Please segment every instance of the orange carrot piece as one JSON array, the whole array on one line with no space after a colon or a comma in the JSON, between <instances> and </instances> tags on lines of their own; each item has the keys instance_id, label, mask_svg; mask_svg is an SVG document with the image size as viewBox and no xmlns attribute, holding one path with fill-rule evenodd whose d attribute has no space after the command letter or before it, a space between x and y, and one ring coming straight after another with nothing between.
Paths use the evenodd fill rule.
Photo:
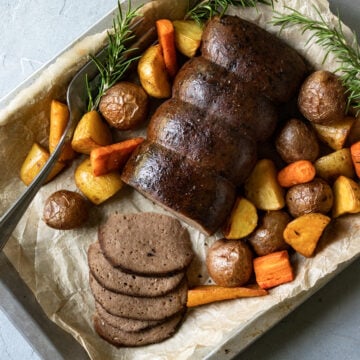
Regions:
<instances>
[{"instance_id":1,"label":"orange carrot piece","mask_svg":"<svg viewBox=\"0 0 360 360\"><path fill-rule=\"evenodd\" d=\"M355 170L356 174L360 179L360 141L357 142L351 145L350 150L352 160Z\"/></svg>"},{"instance_id":2,"label":"orange carrot piece","mask_svg":"<svg viewBox=\"0 0 360 360\"><path fill-rule=\"evenodd\" d=\"M224 287L216 285L202 285L188 290L187 307L194 307L211 303L220 301L236 299L241 298L263 296L269 294L266 290L259 288L258 285L253 286L239 287Z\"/></svg>"},{"instance_id":3,"label":"orange carrot piece","mask_svg":"<svg viewBox=\"0 0 360 360\"><path fill-rule=\"evenodd\" d=\"M137 146L143 142L144 138L138 137L140 138L135 138L109 145L96 148L91 151L90 156L90 160L94 175L97 176L103 175L112 171L121 169Z\"/></svg>"},{"instance_id":4,"label":"orange carrot piece","mask_svg":"<svg viewBox=\"0 0 360 360\"><path fill-rule=\"evenodd\" d=\"M310 161L306 160L298 160L288 165L278 172L278 181L281 187L290 187L294 185L305 183L309 182L313 180L316 174L316 170L314 166Z\"/></svg>"},{"instance_id":5,"label":"orange carrot piece","mask_svg":"<svg viewBox=\"0 0 360 360\"><path fill-rule=\"evenodd\" d=\"M285 283L293 281L294 275L287 250L275 252L264 256L254 258L253 263L256 280L260 287L264 289L268 289L279 285Z\"/></svg>"},{"instance_id":6,"label":"orange carrot piece","mask_svg":"<svg viewBox=\"0 0 360 360\"><path fill-rule=\"evenodd\" d=\"M173 24L170 20L166 19L160 19L156 21L156 26L159 42L162 49L165 65L167 71L172 79L176 74L178 69L177 60L175 40L175 32Z\"/></svg>"}]
</instances>

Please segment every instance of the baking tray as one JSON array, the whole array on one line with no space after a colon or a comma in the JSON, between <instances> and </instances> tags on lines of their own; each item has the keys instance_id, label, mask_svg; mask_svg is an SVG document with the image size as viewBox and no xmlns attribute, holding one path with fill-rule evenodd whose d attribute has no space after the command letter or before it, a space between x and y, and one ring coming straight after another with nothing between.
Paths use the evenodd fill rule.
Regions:
<instances>
[{"instance_id":1,"label":"baking tray","mask_svg":"<svg viewBox=\"0 0 360 360\"><path fill-rule=\"evenodd\" d=\"M0 306L12 322L38 354L45 359L88 359L88 355L75 339L48 319L32 294L3 253L0 253L0 295L1 301ZM111 11L77 39L72 42L50 61L39 69L10 93L0 100L0 107L4 107L6 103L14 97L23 89L27 87L38 77L40 73L53 63L57 57L69 49L78 41L84 37L111 27L113 18L118 8L114 7ZM261 336L265 331L257 331L257 322L263 322L264 318L260 318L242 331L243 342L239 345L236 334L230 341L220 345L209 354L203 355L208 358L219 359L232 357L248 346ZM282 304L280 308L275 308L266 314L267 331L311 296L349 264L347 263L339 267L336 273L324 279L320 287L306 293L286 304ZM360 30L358 19L360 19L360 2L351 0L329 0L332 11L339 14L342 21L359 34Z\"/></svg>"}]
</instances>

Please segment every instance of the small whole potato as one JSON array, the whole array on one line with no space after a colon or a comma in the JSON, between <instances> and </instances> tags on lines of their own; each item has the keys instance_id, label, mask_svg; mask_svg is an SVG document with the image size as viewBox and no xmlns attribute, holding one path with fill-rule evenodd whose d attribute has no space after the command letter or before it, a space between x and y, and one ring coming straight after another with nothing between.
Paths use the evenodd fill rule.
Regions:
<instances>
[{"instance_id":1,"label":"small whole potato","mask_svg":"<svg viewBox=\"0 0 360 360\"><path fill-rule=\"evenodd\" d=\"M317 178L312 181L304 184L299 184L294 186L289 189L286 195L286 204L290 213L294 217L298 217L305 214L312 213L319 213L326 214L331 210L333 203L333 193L331 188L325 180Z\"/></svg>"},{"instance_id":2,"label":"small whole potato","mask_svg":"<svg viewBox=\"0 0 360 360\"><path fill-rule=\"evenodd\" d=\"M303 160L315 161L319 154L319 143L313 129L308 126L302 121L298 119L290 119L280 131L276 138L275 142L277 151L283 160L287 163Z\"/></svg>"},{"instance_id":3,"label":"small whole potato","mask_svg":"<svg viewBox=\"0 0 360 360\"><path fill-rule=\"evenodd\" d=\"M65 230L80 227L85 223L88 217L88 203L85 198L76 192L65 190L60 190L55 192L47 198L44 206L43 217L46 224L52 228Z\"/></svg>"},{"instance_id":4,"label":"small whole potato","mask_svg":"<svg viewBox=\"0 0 360 360\"><path fill-rule=\"evenodd\" d=\"M262 256L274 252L288 249L288 244L284 240L283 236L283 232L287 225L291 220L291 218L287 212L279 210L280 211L268 211L263 217L261 223L248 239L249 242L258 256Z\"/></svg>"},{"instance_id":5,"label":"small whole potato","mask_svg":"<svg viewBox=\"0 0 360 360\"><path fill-rule=\"evenodd\" d=\"M346 106L346 91L339 77L328 71L321 70L316 71L306 78L300 90L298 100L298 106L301 113L310 121L317 124L321 124L325 125L341 119L345 116Z\"/></svg>"},{"instance_id":6,"label":"small whole potato","mask_svg":"<svg viewBox=\"0 0 360 360\"><path fill-rule=\"evenodd\" d=\"M102 115L111 126L119 130L130 130L137 127L146 120L148 108L148 96L141 86L128 82L119 82L110 88L101 99L99 106L99 109Z\"/></svg>"},{"instance_id":7,"label":"small whole potato","mask_svg":"<svg viewBox=\"0 0 360 360\"><path fill-rule=\"evenodd\" d=\"M252 256L252 252L246 243L240 240L235 240L219 239L210 248L207 254L206 263L209 274L217 285L227 287L234 287L246 284L249 280L252 274L253 269Z\"/></svg>"}]
</instances>

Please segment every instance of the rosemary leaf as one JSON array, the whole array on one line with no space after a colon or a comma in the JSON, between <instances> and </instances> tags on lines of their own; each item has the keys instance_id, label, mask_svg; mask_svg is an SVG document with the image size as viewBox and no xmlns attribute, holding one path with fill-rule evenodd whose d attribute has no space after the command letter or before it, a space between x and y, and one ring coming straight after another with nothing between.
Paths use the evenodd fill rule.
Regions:
<instances>
[{"instance_id":1,"label":"rosemary leaf","mask_svg":"<svg viewBox=\"0 0 360 360\"><path fill-rule=\"evenodd\" d=\"M191 19L195 21L201 25L206 21L216 15L222 16L230 5L244 7L256 7L258 3L266 4L273 6L273 0L204 0L197 4L193 8L189 9L184 19Z\"/></svg>"},{"instance_id":2,"label":"rosemary leaf","mask_svg":"<svg viewBox=\"0 0 360 360\"><path fill-rule=\"evenodd\" d=\"M312 19L302 14L298 10L287 8L292 11L290 14L283 14L277 13L272 20L272 24L280 27L280 32L286 27L295 25L299 25L303 33L308 31L312 33L306 45L312 40L324 48L326 51L323 61L324 63L330 53L334 54L336 60L338 64L337 68L334 72L338 74L347 90L348 99L347 108L353 107L358 115L360 112L360 50L359 45L356 39L356 34L354 34L354 41L351 45L345 37L340 20L336 26L332 26L327 23L321 14L318 8L314 7L317 13L319 20Z\"/></svg>"},{"instance_id":3,"label":"rosemary leaf","mask_svg":"<svg viewBox=\"0 0 360 360\"><path fill-rule=\"evenodd\" d=\"M88 111L94 110L98 108L101 98L111 86L112 86L121 79L133 61L135 61L140 57L131 57L131 49L127 49L127 45L134 37L134 36L130 28L131 21L137 16L140 6L133 10L131 8L131 0L128 0L128 7L126 13L123 14L119 0L118 2L118 13L113 22L112 30L108 32L108 46L106 56L104 62L99 61L96 57L91 57L97 67L99 72L99 80L94 94L94 89L90 84L88 79L86 79L86 87L88 95Z\"/></svg>"}]
</instances>

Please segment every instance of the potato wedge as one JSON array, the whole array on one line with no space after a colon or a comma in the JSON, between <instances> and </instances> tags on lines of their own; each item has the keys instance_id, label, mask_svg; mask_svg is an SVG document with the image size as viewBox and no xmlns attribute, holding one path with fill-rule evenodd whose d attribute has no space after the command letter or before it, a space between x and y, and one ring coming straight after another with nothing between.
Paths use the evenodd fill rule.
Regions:
<instances>
[{"instance_id":1,"label":"potato wedge","mask_svg":"<svg viewBox=\"0 0 360 360\"><path fill-rule=\"evenodd\" d=\"M97 205L102 203L114 195L122 188L123 184L119 172L111 172L104 175L96 176L93 174L93 170L91 166L90 158L87 158L76 168L75 173L75 182L80 191L93 203Z\"/></svg>"},{"instance_id":2,"label":"potato wedge","mask_svg":"<svg viewBox=\"0 0 360 360\"><path fill-rule=\"evenodd\" d=\"M203 30L199 24L194 21L190 20L174 20L173 23L175 30L175 42L177 50L186 56L190 58L194 56L200 46Z\"/></svg>"},{"instance_id":3,"label":"potato wedge","mask_svg":"<svg viewBox=\"0 0 360 360\"><path fill-rule=\"evenodd\" d=\"M334 203L332 211L332 216L335 218L347 213L356 213L360 212L360 187L358 183L351 179L344 176L339 176L334 183L333 188L334 199Z\"/></svg>"},{"instance_id":4,"label":"potato wedge","mask_svg":"<svg viewBox=\"0 0 360 360\"><path fill-rule=\"evenodd\" d=\"M109 127L102 120L100 114L96 111L90 111L83 116L79 122L75 130L71 145L74 150L80 153L86 154L90 154L91 150L92 150L98 147L111 144L112 140L112 136Z\"/></svg>"},{"instance_id":5,"label":"potato wedge","mask_svg":"<svg viewBox=\"0 0 360 360\"><path fill-rule=\"evenodd\" d=\"M50 153L53 153L61 138L65 130L68 123L69 117L69 111L67 105L60 102L56 100L52 100L50 110L50 118L49 141L49 149ZM75 156L75 152L71 145L71 141L65 143L62 149L61 153L59 157L59 161L67 161L72 160Z\"/></svg>"},{"instance_id":6,"label":"potato wedge","mask_svg":"<svg viewBox=\"0 0 360 360\"><path fill-rule=\"evenodd\" d=\"M277 210L282 209L285 205L284 192L283 188L279 184L277 178L277 171L273 161L267 159L263 159L258 161L249 177L244 185L245 193L245 197L255 205L257 209L266 210Z\"/></svg>"},{"instance_id":7,"label":"potato wedge","mask_svg":"<svg viewBox=\"0 0 360 360\"><path fill-rule=\"evenodd\" d=\"M339 150L343 148L349 135L351 129L356 119L352 117L345 117L344 119L328 125L314 124L313 125L318 136L320 140L327 144L331 148L335 150Z\"/></svg>"},{"instance_id":8,"label":"potato wedge","mask_svg":"<svg viewBox=\"0 0 360 360\"><path fill-rule=\"evenodd\" d=\"M146 50L140 59L138 65L138 73L141 85L147 93L150 96L161 99L170 97L172 92L171 83L169 76L166 69L165 64L160 45L153 45Z\"/></svg>"},{"instance_id":9,"label":"potato wedge","mask_svg":"<svg viewBox=\"0 0 360 360\"><path fill-rule=\"evenodd\" d=\"M341 175L351 178L355 177L355 173L350 151L350 148L343 148L321 157L315 161L314 165L316 170L317 175L322 178L327 182L332 183Z\"/></svg>"},{"instance_id":10,"label":"potato wedge","mask_svg":"<svg viewBox=\"0 0 360 360\"><path fill-rule=\"evenodd\" d=\"M42 147L38 144L34 143L31 148L24 161L20 170L20 178L27 187L32 182L46 163L50 156L50 154ZM65 163L57 161L47 178L46 182L49 182L51 180L65 167Z\"/></svg>"},{"instance_id":11,"label":"potato wedge","mask_svg":"<svg viewBox=\"0 0 360 360\"><path fill-rule=\"evenodd\" d=\"M250 201L243 197L239 197L236 201L231 214L224 228L223 232L225 239L238 239L243 238L253 232L257 225L258 219L257 209Z\"/></svg>"},{"instance_id":12,"label":"potato wedge","mask_svg":"<svg viewBox=\"0 0 360 360\"><path fill-rule=\"evenodd\" d=\"M331 221L330 217L327 216L320 213L309 213L301 216L290 222L286 227L283 234L284 236L284 240L294 249L301 254L306 257L311 257L314 253L318 242L322 234L326 227Z\"/></svg>"},{"instance_id":13,"label":"potato wedge","mask_svg":"<svg viewBox=\"0 0 360 360\"><path fill-rule=\"evenodd\" d=\"M188 291L187 307L194 307L211 303L220 301L251 297L263 296L268 294L267 290L261 289L257 286L235 287L230 288L214 285L201 285L189 290Z\"/></svg>"}]
</instances>

